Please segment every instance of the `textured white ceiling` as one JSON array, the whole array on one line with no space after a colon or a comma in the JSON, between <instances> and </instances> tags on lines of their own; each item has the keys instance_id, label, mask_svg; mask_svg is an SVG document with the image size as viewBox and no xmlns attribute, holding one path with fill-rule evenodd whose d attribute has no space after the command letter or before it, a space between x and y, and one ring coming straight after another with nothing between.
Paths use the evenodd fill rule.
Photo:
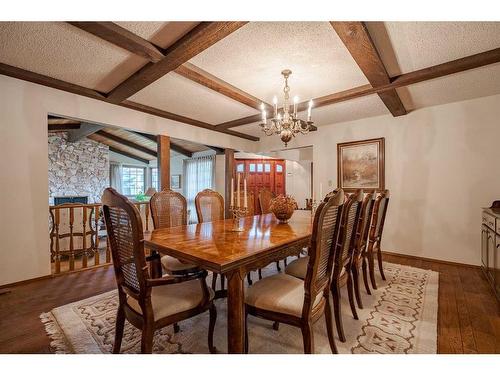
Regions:
<instances>
[{"instance_id":1,"label":"textured white ceiling","mask_svg":"<svg viewBox=\"0 0 500 375\"><path fill-rule=\"evenodd\" d=\"M455 74L437 79L416 84L405 88L410 95L404 97L400 95L407 109L416 109L443 104L486 96L500 94L500 63L465 72Z\"/></svg>"},{"instance_id":2,"label":"textured white ceiling","mask_svg":"<svg viewBox=\"0 0 500 375\"><path fill-rule=\"evenodd\" d=\"M328 94L366 84L366 79L328 22L251 22L193 58L190 62L258 98L270 102L275 94L282 100L283 81L280 73L282 69L288 68L294 71L290 79L291 96L297 95L303 100ZM108 92L148 62L141 58L66 23L46 22L0 22L0 62L104 92ZM368 29L391 76L423 68L473 54L500 47L500 22L368 22ZM154 107L210 123L215 124L255 114L255 110L173 73L170 73L129 99ZM396 90L409 110L500 93L500 63ZM313 110L313 118L318 126L389 113L376 94L363 98ZM118 22L122 26L165 49L195 26L198 22ZM233 129L262 137L256 123Z\"/></svg>"},{"instance_id":3,"label":"textured white ceiling","mask_svg":"<svg viewBox=\"0 0 500 375\"><path fill-rule=\"evenodd\" d=\"M212 124L216 124L242 117L248 116L258 113L256 110L224 96L172 72L151 84L130 98L131 100L157 108L192 118Z\"/></svg>"},{"instance_id":4,"label":"textured white ceiling","mask_svg":"<svg viewBox=\"0 0 500 375\"><path fill-rule=\"evenodd\" d=\"M394 76L467 56L500 47L500 22L368 22L367 27L374 42L388 71L389 75Z\"/></svg>"},{"instance_id":5,"label":"textured white ceiling","mask_svg":"<svg viewBox=\"0 0 500 375\"><path fill-rule=\"evenodd\" d=\"M144 65L147 61L141 58L66 23L58 22L0 22L0 62L100 91L107 92Z\"/></svg>"},{"instance_id":6,"label":"textured white ceiling","mask_svg":"<svg viewBox=\"0 0 500 375\"><path fill-rule=\"evenodd\" d=\"M148 40L154 44L163 48L167 48L173 43L197 25L199 22L116 22L117 24L143 38Z\"/></svg>"},{"instance_id":7,"label":"textured white ceiling","mask_svg":"<svg viewBox=\"0 0 500 375\"><path fill-rule=\"evenodd\" d=\"M296 95L305 100L358 86L368 82L329 23L325 22L251 22L193 58L190 62L233 85L269 103L275 94L282 100L283 79L280 73L284 69L291 69L293 73L289 81L292 97Z\"/></svg>"}]
</instances>

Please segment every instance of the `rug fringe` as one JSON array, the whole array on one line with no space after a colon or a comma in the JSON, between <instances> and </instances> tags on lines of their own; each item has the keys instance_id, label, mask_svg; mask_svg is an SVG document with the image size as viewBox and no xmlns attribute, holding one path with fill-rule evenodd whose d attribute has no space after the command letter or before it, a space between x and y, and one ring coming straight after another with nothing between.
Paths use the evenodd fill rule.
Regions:
<instances>
[{"instance_id":1,"label":"rug fringe","mask_svg":"<svg viewBox=\"0 0 500 375\"><path fill-rule=\"evenodd\" d=\"M70 354L71 352L65 337L55 318L52 313L43 313L39 316L43 325L44 323L45 330L50 339L50 346L53 350L55 354Z\"/></svg>"}]
</instances>

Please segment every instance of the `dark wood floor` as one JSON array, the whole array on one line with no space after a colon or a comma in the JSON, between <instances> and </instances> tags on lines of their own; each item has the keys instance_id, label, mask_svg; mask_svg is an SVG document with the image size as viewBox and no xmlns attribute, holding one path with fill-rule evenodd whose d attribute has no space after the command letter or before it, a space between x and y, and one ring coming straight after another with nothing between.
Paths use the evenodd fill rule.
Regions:
<instances>
[{"instance_id":1,"label":"dark wood floor","mask_svg":"<svg viewBox=\"0 0 500 375\"><path fill-rule=\"evenodd\" d=\"M438 353L500 353L500 317L497 304L480 269L462 266L458 266L397 256L388 255L384 257L388 261L436 271L440 273L438 324ZM55 307L86 298L116 288L112 267L108 266L100 268L32 282L12 288L9 294L0 295L0 353L50 353L49 341L39 317L42 312L47 312Z\"/></svg>"}]
</instances>

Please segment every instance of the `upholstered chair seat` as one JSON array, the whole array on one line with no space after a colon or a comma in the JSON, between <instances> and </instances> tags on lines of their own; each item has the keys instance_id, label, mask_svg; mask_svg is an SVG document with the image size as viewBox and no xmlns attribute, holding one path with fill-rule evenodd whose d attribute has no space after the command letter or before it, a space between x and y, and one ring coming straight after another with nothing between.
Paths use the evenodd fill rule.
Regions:
<instances>
[{"instance_id":1,"label":"upholstered chair seat","mask_svg":"<svg viewBox=\"0 0 500 375\"><path fill-rule=\"evenodd\" d=\"M152 288L151 298L154 320L156 321L165 317L193 309L199 306L203 303L203 291L201 287L200 280L196 279L180 283L159 286ZM129 296L127 299L127 304L138 313L142 315L141 308L137 300ZM209 300L213 300L215 294L212 289L208 287L210 297Z\"/></svg>"},{"instance_id":2,"label":"upholstered chair seat","mask_svg":"<svg viewBox=\"0 0 500 375\"><path fill-rule=\"evenodd\" d=\"M302 279L306 279L305 278L307 271L307 266L309 259L308 255L307 256L295 260L288 265L285 270L285 273L296 278ZM345 272L345 268L343 268L341 272L341 277Z\"/></svg>"},{"instance_id":3,"label":"upholstered chair seat","mask_svg":"<svg viewBox=\"0 0 500 375\"><path fill-rule=\"evenodd\" d=\"M254 283L248 290L245 302L248 305L269 311L277 312L298 317L302 317L302 312L304 300L304 281L295 277L284 274L277 274L272 276L264 278ZM323 294L318 294L313 304L313 308L323 299Z\"/></svg>"},{"instance_id":4,"label":"upholstered chair seat","mask_svg":"<svg viewBox=\"0 0 500 375\"><path fill-rule=\"evenodd\" d=\"M189 263L185 263L176 258L171 256L166 255L161 257L161 261L163 269L168 273L187 272L194 271L192 270L196 270L199 268L197 266Z\"/></svg>"}]
</instances>

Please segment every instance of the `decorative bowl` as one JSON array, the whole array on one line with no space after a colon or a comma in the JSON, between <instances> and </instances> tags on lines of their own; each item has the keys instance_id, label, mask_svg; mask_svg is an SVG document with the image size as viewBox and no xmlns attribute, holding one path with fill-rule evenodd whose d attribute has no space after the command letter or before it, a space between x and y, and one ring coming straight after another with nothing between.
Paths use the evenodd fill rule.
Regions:
<instances>
[{"instance_id":1,"label":"decorative bowl","mask_svg":"<svg viewBox=\"0 0 500 375\"><path fill-rule=\"evenodd\" d=\"M279 195L271 200L269 209L276 217L280 223L287 223L293 214L295 209L297 208L297 204L294 198L290 196Z\"/></svg>"}]
</instances>

